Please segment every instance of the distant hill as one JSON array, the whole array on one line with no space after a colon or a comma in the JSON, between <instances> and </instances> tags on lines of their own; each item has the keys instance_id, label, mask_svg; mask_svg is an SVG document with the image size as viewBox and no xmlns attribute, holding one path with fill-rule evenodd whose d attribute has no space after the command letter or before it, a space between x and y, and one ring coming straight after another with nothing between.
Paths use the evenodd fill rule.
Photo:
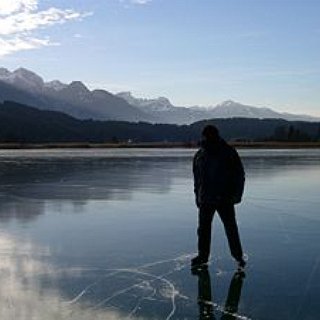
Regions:
<instances>
[{"instance_id":1,"label":"distant hill","mask_svg":"<svg viewBox=\"0 0 320 320\"><path fill-rule=\"evenodd\" d=\"M113 94L105 90L90 90L80 81L74 81L69 84L65 84L58 80L46 82L37 74L24 68L20 68L12 72L4 68L0 68L0 102L7 100L14 101L24 104L31 105L44 110L51 110L64 112L79 119L108 120L116 120L136 122L143 121L155 123L190 124L197 121L215 118L234 118L238 117L247 118L257 118L261 119L265 118L282 119L293 121L320 121L320 118L317 118L305 115L297 115L285 113L280 113L268 108L260 108L241 104L230 100L212 107L202 107L196 106L192 107L174 106L167 98L163 97L152 99L135 98L130 92L125 92Z\"/></svg>"},{"instance_id":2,"label":"distant hill","mask_svg":"<svg viewBox=\"0 0 320 320\"><path fill-rule=\"evenodd\" d=\"M0 107L0 142L27 142L31 143L42 142L110 142L119 141L146 142L183 142L198 141L203 127L207 124L212 123L218 127L223 137L228 140L263 140L271 138L283 140L289 137L300 140L320 139L320 123L306 122L291 122L279 119L249 119L245 118L215 119L197 122L190 125L158 124L152 124L144 122L134 123L119 121L106 121L80 120L61 112L41 110L14 102L4 102Z\"/></svg>"}]
</instances>

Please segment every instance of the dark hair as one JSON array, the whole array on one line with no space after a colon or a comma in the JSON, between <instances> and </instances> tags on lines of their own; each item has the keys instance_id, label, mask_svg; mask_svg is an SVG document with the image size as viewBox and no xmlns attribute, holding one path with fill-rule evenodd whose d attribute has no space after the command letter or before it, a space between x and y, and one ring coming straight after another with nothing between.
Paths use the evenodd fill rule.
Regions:
<instances>
[{"instance_id":1,"label":"dark hair","mask_svg":"<svg viewBox=\"0 0 320 320\"><path fill-rule=\"evenodd\" d=\"M218 129L213 125L206 125L202 131L202 135L206 140L214 142L214 141L218 141L220 137Z\"/></svg>"}]
</instances>

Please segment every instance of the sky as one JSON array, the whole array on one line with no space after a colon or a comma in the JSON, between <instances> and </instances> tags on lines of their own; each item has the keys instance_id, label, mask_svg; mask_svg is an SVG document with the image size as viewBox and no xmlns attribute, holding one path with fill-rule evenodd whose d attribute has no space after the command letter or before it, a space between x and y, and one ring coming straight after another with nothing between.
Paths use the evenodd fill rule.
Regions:
<instances>
[{"instance_id":1,"label":"sky","mask_svg":"<svg viewBox=\"0 0 320 320\"><path fill-rule=\"evenodd\" d=\"M67 83L76 80L81 80L92 89L101 88L111 92L130 91L136 96L149 98L161 96L168 97L175 106L212 106L229 99L245 104L261 107L266 106L282 112L301 113L320 116L320 0L314 0L87 0L0 0L0 65L12 71L19 67L27 68L39 74L47 81L57 79Z\"/></svg>"}]
</instances>

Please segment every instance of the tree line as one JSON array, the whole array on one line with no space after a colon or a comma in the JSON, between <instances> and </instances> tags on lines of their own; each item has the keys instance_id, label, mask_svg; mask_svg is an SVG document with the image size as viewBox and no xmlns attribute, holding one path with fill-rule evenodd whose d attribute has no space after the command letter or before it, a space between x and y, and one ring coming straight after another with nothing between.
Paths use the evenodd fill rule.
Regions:
<instances>
[{"instance_id":1,"label":"tree line","mask_svg":"<svg viewBox=\"0 0 320 320\"><path fill-rule=\"evenodd\" d=\"M320 141L320 122L288 121L281 119L230 118L199 121L189 125L155 124L144 122L107 121L85 120L80 120L61 112L40 110L36 108L13 102L4 101L0 106L0 142L36 143L55 142L90 142L94 143L119 142L182 142L186 143L199 141L202 127L208 124L213 124L218 127L222 136L229 141L313 141Z\"/></svg>"}]
</instances>

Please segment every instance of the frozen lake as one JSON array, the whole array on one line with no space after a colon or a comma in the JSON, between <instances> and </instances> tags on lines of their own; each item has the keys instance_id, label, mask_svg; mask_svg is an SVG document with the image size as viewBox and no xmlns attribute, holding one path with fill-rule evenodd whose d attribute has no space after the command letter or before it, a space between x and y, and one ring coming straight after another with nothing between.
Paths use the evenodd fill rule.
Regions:
<instances>
[{"instance_id":1,"label":"frozen lake","mask_svg":"<svg viewBox=\"0 0 320 320\"><path fill-rule=\"evenodd\" d=\"M191 163L194 150L173 149L131 150L117 150L90 149L86 150L0 150L0 318L5 320L102 319L206 319L316 320L320 318L320 197L320 150L240 150L246 171L246 188L243 203L237 206L237 216L244 249L249 259L245 277L235 276L235 264L230 255L221 223L217 215L214 220L212 258L208 271L192 276L189 265L196 248L197 212L194 203Z\"/></svg>"}]
</instances>

